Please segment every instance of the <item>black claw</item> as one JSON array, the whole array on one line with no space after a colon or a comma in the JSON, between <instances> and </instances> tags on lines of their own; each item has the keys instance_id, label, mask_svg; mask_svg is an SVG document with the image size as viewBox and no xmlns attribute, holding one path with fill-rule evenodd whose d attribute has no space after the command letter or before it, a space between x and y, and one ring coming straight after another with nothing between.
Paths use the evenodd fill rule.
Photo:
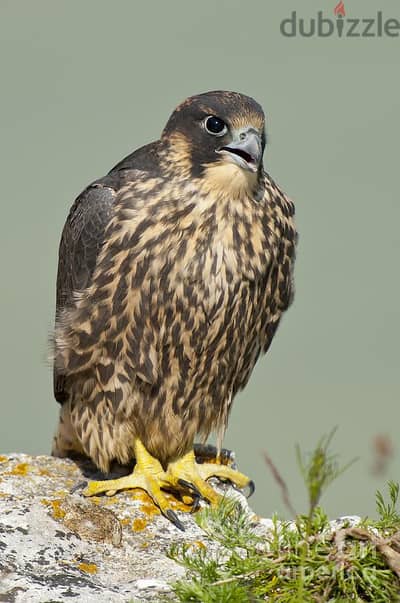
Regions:
<instances>
[{"instance_id":1,"label":"black claw","mask_svg":"<svg viewBox=\"0 0 400 603\"><path fill-rule=\"evenodd\" d=\"M200 492L194 484L183 479L178 479L178 484L184 488L188 490L193 499L191 509L191 513L196 512L200 507L200 500L203 498Z\"/></svg>"},{"instance_id":2,"label":"black claw","mask_svg":"<svg viewBox=\"0 0 400 603\"><path fill-rule=\"evenodd\" d=\"M87 487L88 483L87 481L82 481L80 482L71 488L70 493L71 494L72 494Z\"/></svg>"},{"instance_id":3,"label":"black claw","mask_svg":"<svg viewBox=\"0 0 400 603\"><path fill-rule=\"evenodd\" d=\"M251 497L253 494L255 490L255 484L253 480L250 480L247 485L243 488L239 488L237 485L232 482L230 482L231 486L236 490L244 495L247 499ZM246 490L248 490L248 492L246 495Z\"/></svg>"},{"instance_id":4,"label":"black claw","mask_svg":"<svg viewBox=\"0 0 400 603\"><path fill-rule=\"evenodd\" d=\"M194 497L199 498L201 498L201 494L197 487L194 484L183 479L178 479L178 484L184 488L190 491L190 493L194 495Z\"/></svg>"},{"instance_id":5,"label":"black claw","mask_svg":"<svg viewBox=\"0 0 400 603\"><path fill-rule=\"evenodd\" d=\"M198 511L200 507L200 503L201 497L199 496L195 496L194 495L191 509L190 513L191 512L192 514Z\"/></svg>"},{"instance_id":6,"label":"black claw","mask_svg":"<svg viewBox=\"0 0 400 603\"><path fill-rule=\"evenodd\" d=\"M181 521L178 518L176 514L173 510L169 509L163 512L165 513L164 514L167 518L172 523L179 529L182 531L185 531L185 528Z\"/></svg>"},{"instance_id":7,"label":"black claw","mask_svg":"<svg viewBox=\"0 0 400 603\"><path fill-rule=\"evenodd\" d=\"M200 502L201 500L205 500L200 496L196 496L198 495L196 494L191 495L193 496L192 505L190 511L192 513L196 513L200 508L201 507Z\"/></svg>"},{"instance_id":8,"label":"black claw","mask_svg":"<svg viewBox=\"0 0 400 603\"><path fill-rule=\"evenodd\" d=\"M249 492L246 497L246 498L250 498L253 494L255 491L255 484L253 480L250 480L247 486Z\"/></svg>"}]
</instances>

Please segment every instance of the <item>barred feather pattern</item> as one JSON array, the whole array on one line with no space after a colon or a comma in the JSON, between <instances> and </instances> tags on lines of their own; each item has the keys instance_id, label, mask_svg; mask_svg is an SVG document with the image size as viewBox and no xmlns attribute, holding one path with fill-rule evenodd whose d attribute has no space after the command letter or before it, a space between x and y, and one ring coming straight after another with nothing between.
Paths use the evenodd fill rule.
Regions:
<instances>
[{"instance_id":1,"label":"barred feather pattern","mask_svg":"<svg viewBox=\"0 0 400 603\"><path fill-rule=\"evenodd\" d=\"M90 286L75 294L74 307L63 310L57 318L55 336L55 363L58 371L64 375L70 392L68 401L62 406L59 430L55 440L53 453L63 456L75 451L90 456L103 471L108 471L113 459L125 464L132 458L134 437L139 437L148 450L165 465L189 451L197 434L205 440L213 429L222 439L234 395L247 383L259 355L267 351L280 321L293 296L293 267L297 234L293 220L294 206L267 174L263 174L257 195L238 187L236 193L219 186L210 178L189 179L183 170L171 175L166 168L162 176L150 178L145 172L131 171L130 182L119 192Z\"/></svg>"}]
</instances>

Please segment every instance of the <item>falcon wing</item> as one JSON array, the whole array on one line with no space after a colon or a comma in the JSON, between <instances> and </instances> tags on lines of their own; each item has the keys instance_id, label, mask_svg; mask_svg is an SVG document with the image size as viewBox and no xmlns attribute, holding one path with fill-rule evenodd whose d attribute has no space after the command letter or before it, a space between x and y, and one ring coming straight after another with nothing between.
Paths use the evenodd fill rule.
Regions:
<instances>
[{"instance_id":1,"label":"falcon wing","mask_svg":"<svg viewBox=\"0 0 400 603\"><path fill-rule=\"evenodd\" d=\"M85 291L91 286L100 253L107 235L106 231L114 212L114 206L117 195L123 185L135 178L138 169L144 172L152 171L157 163L157 143L150 143L130 154L118 164L103 178L96 181L86 189L76 200L71 210L64 228L59 250L59 263L57 279L56 322L56 335L63 316L76 307L76 300L73 294ZM57 401L64 402L68 396L66 389L66 377L63 370L56 364L57 350L56 348L54 367L54 394Z\"/></svg>"},{"instance_id":2,"label":"falcon wing","mask_svg":"<svg viewBox=\"0 0 400 603\"><path fill-rule=\"evenodd\" d=\"M132 177L133 169L148 170L156 156L157 144L151 143L133 152L113 167L107 175L91 184L79 195L71 209L63 231L59 249L59 262L57 280L57 298L56 305L57 317L65 307L73 305L73 293L85 289L90 283L96 264L98 255L104 241L105 230L113 212L113 207L118 190Z\"/></svg>"},{"instance_id":3,"label":"falcon wing","mask_svg":"<svg viewBox=\"0 0 400 603\"><path fill-rule=\"evenodd\" d=\"M181 219L189 210L171 211L171 202L174 193L167 180L152 176L140 170L131 170L126 173L126 186L117 190L111 218L105 228L104 239L89 285L73 298L73 306L58 316L55 335L55 359L57 371L72 382L75 376L88 370L96 374L103 393L113 390L113 396L119 383L131 383L136 379L148 384L155 384L161 371L159 350L165 329L173 323L175 315L174 307L182 293L183 282L177 282L188 244L187 238L182 236ZM180 327L177 323L172 335L179 341L182 335ZM186 229L189 240L195 233L195 224ZM187 311L192 315L192 325L195 321L196 304Z\"/></svg>"},{"instance_id":4,"label":"falcon wing","mask_svg":"<svg viewBox=\"0 0 400 603\"><path fill-rule=\"evenodd\" d=\"M96 182L88 187L76 200L71 209L65 225L63 231L59 249L59 260L57 278L56 309L56 316L59 316L64 309L72 305L74 292L81 291L89 285L95 268L98 255L103 243L105 230L111 216L116 193L113 188L100 182ZM65 389L65 377L54 368L54 394L57 401L64 402L68 395Z\"/></svg>"}]
</instances>

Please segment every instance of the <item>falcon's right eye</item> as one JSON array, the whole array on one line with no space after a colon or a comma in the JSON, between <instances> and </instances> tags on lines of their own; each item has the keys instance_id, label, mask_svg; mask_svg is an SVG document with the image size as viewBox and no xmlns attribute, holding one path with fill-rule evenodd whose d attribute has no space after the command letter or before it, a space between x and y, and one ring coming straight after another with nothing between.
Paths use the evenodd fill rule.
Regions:
<instances>
[{"instance_id":1,"label":"falcon's right eye","mask_svg":"<svg viewBox=\"0 0 400 603\"><path fill-rule=\"evenodd\" d=\"M206 118L204 124L206 131L211 134L215 136L223 136L228 130L227 126L223 120L215 116L211 115Z\"/></svg>"}]
</instances>

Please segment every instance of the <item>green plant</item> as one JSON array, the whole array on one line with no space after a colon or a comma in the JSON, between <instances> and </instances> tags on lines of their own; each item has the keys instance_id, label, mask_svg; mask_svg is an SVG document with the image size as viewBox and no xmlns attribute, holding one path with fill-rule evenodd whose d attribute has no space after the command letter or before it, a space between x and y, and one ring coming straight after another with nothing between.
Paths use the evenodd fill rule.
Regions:
<instances>
[{"instance_id":1,"label":"green plant","mask_svg":"<svg viewBox=\"0 0 400 603\"><path fill-rule=\"evenodd\" d=\"M399 500L399 484L392 481L388 481L389 497L389 502L385 502L383 494L378 490L376 493L376 504L380 519L376 524L377 527L383 530L389 530L387 531L396 530L394 531L400 530L400 514L397 508Z\"/></svg>"},{"instance_id":2,"label":"green plant","mask_svg":"<svg viewBox=\"0 0 400 603\"><path fill-rule=\"evenodd\" d=\"M328 450L337 428L334 428L329 435L321 438L312 452L306 455L302 453L299 445L296 445L296 451L297 461L307 490L309 502L309 508L308 517L311 522L314 513L320 501L322 496L331 483L335 480L354 463L357 459L352 460L343 466L339 465L337 454L333 454Z\"/></svg>"},{"instance_id":3,"label":"green plant","mask_svg":"<svg viewBox=\"0 0 400 603\"><path fill-rule=\"evenodd\" d=\"M267 601L285 603L323 603L356 602L393 603L400 600L400 517L396 509L399 493L399 485L389 482L389 501L385 502L383 495L377 492L378 521L369 520L356 527L345 524L336 531L332 529L327 516L319 504L325 489L352 463L339 467L337 456L330 453L329 448L334 432L319 441L311 455L303 455L297 447L297 456L309 497L309 508L306 514L296 516L294 521L282 521L274 515L271 530L263 536L257 535L252 519L232 500L224 500L218 508L208 508L198 514L196 519L207 535L217 546L172 546L169 556L186 568L186 577L176 582L173 588L176 600L182 603L238 603Z\"/></svg>"}]
</instances>

